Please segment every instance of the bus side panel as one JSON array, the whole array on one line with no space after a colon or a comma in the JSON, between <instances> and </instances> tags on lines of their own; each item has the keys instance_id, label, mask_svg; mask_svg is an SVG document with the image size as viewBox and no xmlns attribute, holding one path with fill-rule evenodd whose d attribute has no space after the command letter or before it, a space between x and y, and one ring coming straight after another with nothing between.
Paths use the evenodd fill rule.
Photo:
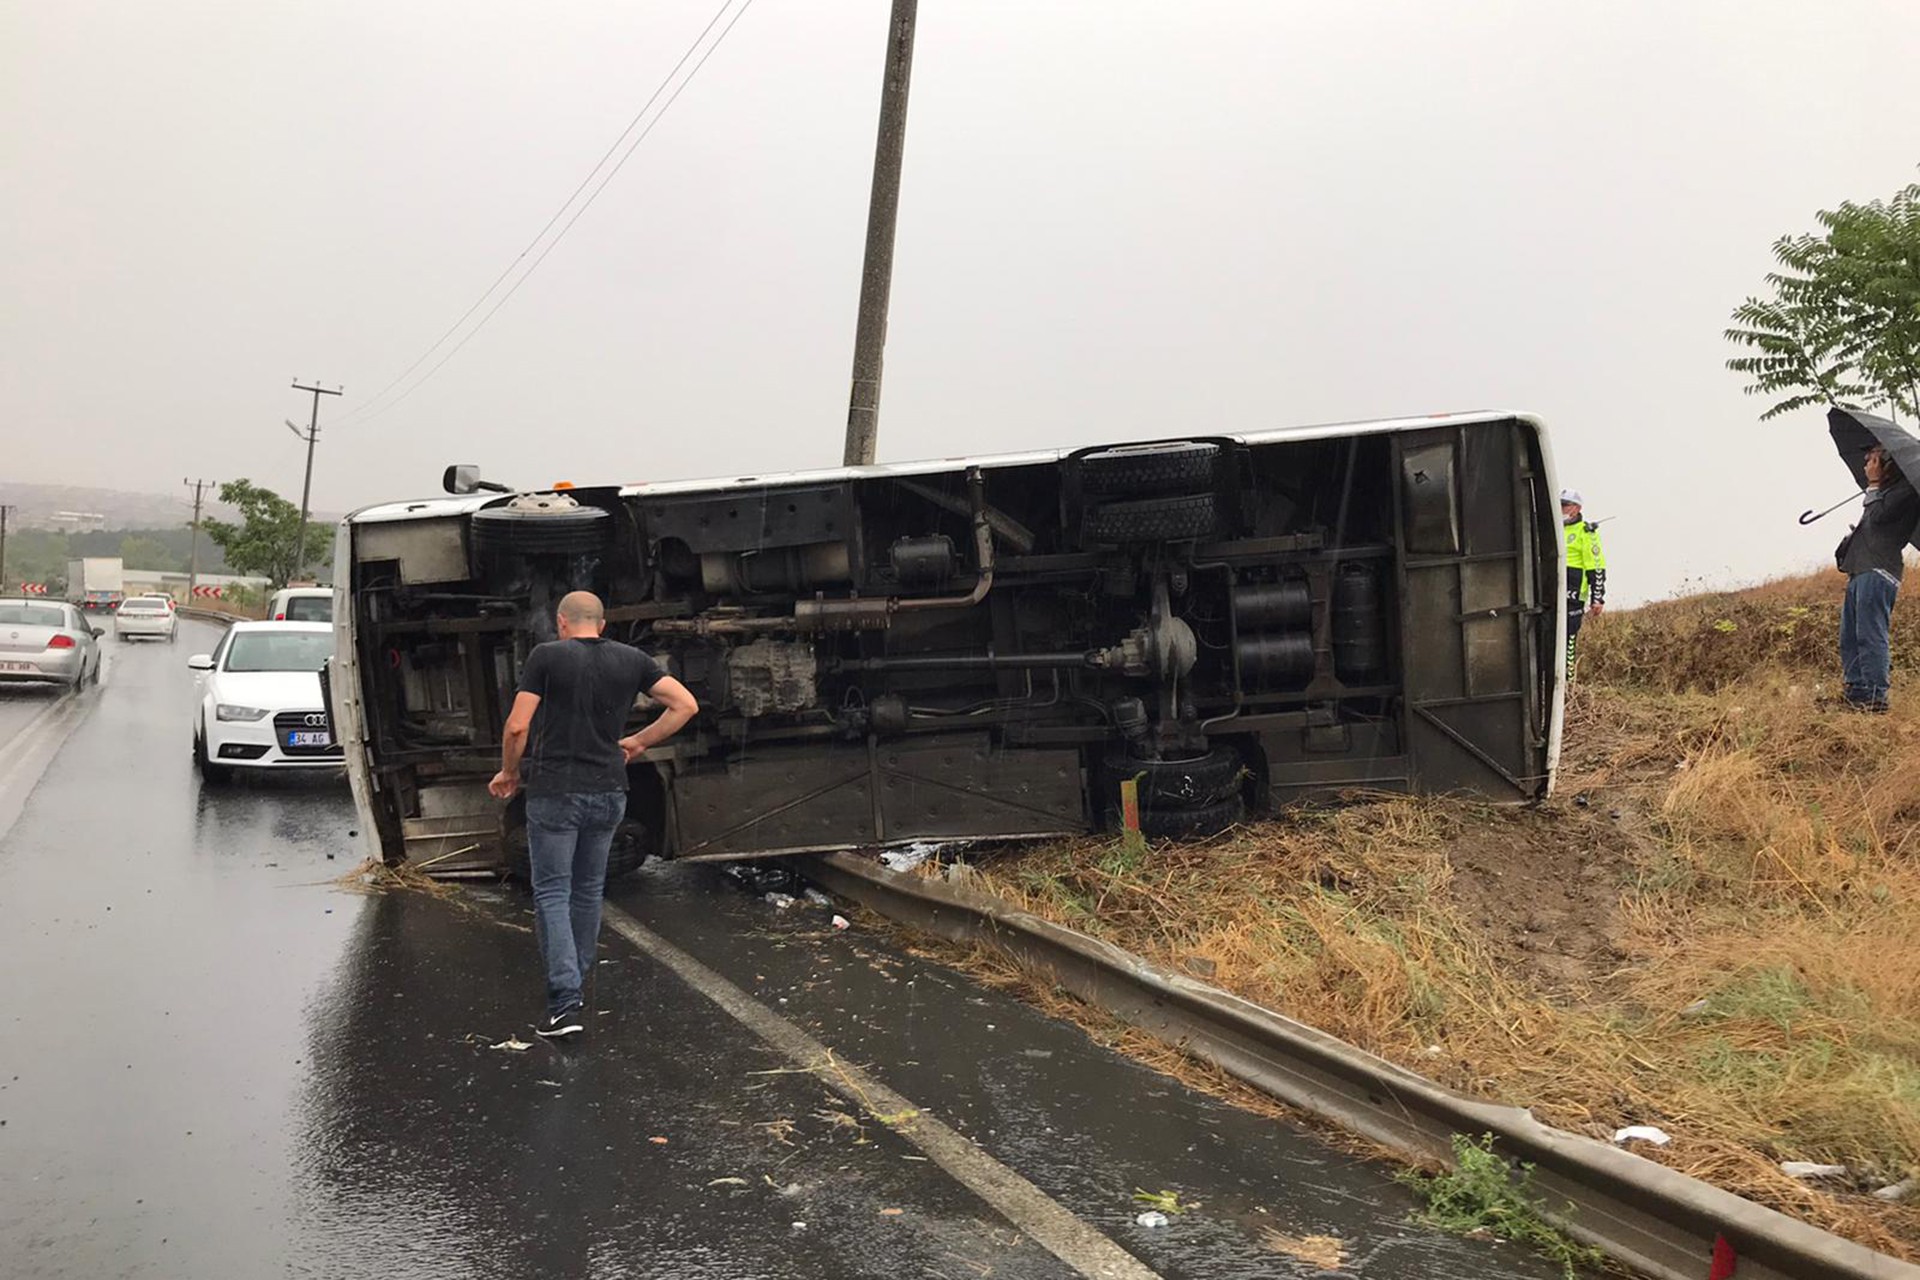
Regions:
<instances>
[{"instance_id":1,"label":"bus side panel","mask_svg":"<svg viewBox=\"0 0 1920 1280\"><path fill-rule=\"evenodd\" d=\"M1544 794L1548 780L1548 708L1543 705L1542 663L1554 660L1541 639L1550 632L1559 595L1546 589L1539 569L1544 520L1539 451L1526 424L1516 421L1437 428L1396 437L1399 599L1405 687L1403 712L1417 789L1429 792L1471 791L1494 797L1532 799Z\"/></svg>"}]
</instances>

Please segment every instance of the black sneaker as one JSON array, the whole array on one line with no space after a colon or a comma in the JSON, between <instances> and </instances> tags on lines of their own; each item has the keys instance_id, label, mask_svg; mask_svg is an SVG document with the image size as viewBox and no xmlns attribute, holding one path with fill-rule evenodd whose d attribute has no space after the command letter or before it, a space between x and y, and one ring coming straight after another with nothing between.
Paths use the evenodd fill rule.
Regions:
<instances>
[{"instance_id":1,"label":"black sneaker","mask_svg":"<svg viewBox=\"0 0 1920 1280\"><path fill-rule=\"evenodd\" d=\"M584 1030L583 1006L575 1005L558 1014L546 1018L536 1025L536 1034L544 1038L558 1038L580 1033Z\"/></svg>"}]
</instances>

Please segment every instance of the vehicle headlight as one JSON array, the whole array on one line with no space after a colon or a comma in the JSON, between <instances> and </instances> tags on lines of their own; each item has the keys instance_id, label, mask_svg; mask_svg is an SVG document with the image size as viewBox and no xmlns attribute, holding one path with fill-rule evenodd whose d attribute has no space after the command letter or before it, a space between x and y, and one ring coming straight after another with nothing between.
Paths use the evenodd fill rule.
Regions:
<instances>
[{"instance_id":1,"label":"vehicle headlight","mask_svg":"<svg viewBox=\"0 0 1920 1280\"><path fill-rule=\"evenodd\" d=\"M216 718L221 721L259 721L269 714L268 710L232 704L216 704Z\"/></svg>"}]
</instances>

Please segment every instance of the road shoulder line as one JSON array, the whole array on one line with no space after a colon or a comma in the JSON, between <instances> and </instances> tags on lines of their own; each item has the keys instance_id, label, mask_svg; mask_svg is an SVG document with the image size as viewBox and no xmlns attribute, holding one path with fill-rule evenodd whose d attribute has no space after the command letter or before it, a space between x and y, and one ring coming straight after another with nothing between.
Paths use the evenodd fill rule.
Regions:
<instances>
[{"instance_id":1,"label":"road shoulder line","mask_svg":"<svg viewBox=\"0 0 1920 1280\"><path fill-rule=\"evenodd\" d=\"M0 750L0 840L8 835L45 770L91 703L88 698L97 698L97 691L85 691L78 694L61 694L49 703Z\"/></svg>"},{"instance_id":2,"label":"road shoulder line","mask_svg":"<svg viewBox=\"0 0 1920 1280\"><path fill-rule=\"evenodd\" d=\"M854 1065L835 1057L828 1047L610 902L602 911L609 928L670 971L796 1065L818 1077L829 1089L878 1117L912 1117L889 1127L1078 1274L1098 1280L1160 1280L1158 1274L979 1146Z\"/></svg>"}]
</instances>

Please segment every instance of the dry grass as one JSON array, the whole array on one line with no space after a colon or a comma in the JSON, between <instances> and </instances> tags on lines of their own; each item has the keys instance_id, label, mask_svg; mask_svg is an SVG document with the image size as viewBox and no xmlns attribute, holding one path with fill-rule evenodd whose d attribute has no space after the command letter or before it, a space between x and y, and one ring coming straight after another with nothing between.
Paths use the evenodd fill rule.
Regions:
<instances>
[{"instance_id":1,"label":"dry grass","mask_svg":"<svg viewBox=\"0 0 1920 1280\"><path fill-rule=\"evenodd\" d=\"M1692 595L1590 620L1580 635L1580 677L1605 687L1712 693L1748 682L1755 671L1790 671L1837 688L1837 635L1845 577L1834 572L1777 581L1743 591ZM1895 668L1920 669L1920 628L1894 628Z\"/></svg>"},{"instance_id":2,"label":"dry grass","mask_svg":"<svg viewBox=\"0 0 1920 1280\"><path fill-rule=\"evenodd\" d=\"M1608 619L1582 658L1583 686L1572 699L1560 800L1528 812L1442 799L1382 799L1242 829L1212 842L1139 851L1095 840L1006 853L980 862L971 881L1030 910L1206 979L1462 1089L1532 1107L1546 1121L1603 1137L1626 1123L1660 1124L1676 1139L1655 1158L1896 1255L1920 1260L1920 1206L1886 1204L1861 1193L1920 1168L1920 786L1920 696L1904 699L1905 672L1920 667L1920 635L1905 636L1897 658L1894 714L1872 718L1816 708L1813 691L1834 665L1826 580L1801 580L1735 596L1676 601ZM1572 924L1530 934L1532 903L1570 877L1578 867L1605 932L1575 963L1551 951ZM1821 1189L1785 1177L1776 1164L1787 1159L1847 1164L1852 1185ZM1669 655L1678 674L1661 674L1646 655Z\"/></svg>"}]
</instances>

